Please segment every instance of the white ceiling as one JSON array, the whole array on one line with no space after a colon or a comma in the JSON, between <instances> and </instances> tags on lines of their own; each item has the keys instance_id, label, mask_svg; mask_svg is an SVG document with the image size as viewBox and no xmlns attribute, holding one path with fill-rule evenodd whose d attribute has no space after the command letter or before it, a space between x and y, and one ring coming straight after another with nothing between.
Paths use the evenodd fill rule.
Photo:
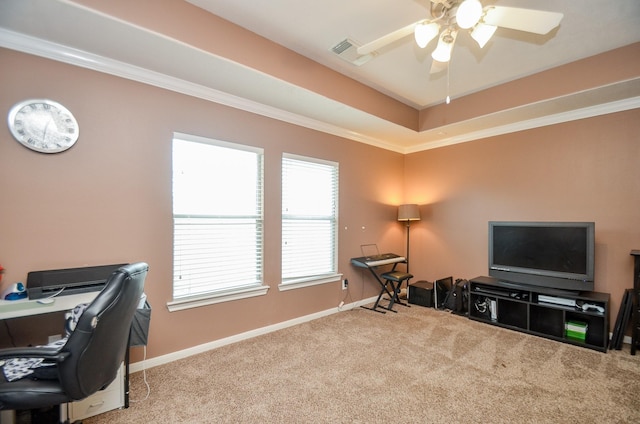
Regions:
<instances>
[{"instance_id":1,"label":"white ceiling","mask_svg":"<svg viewBox=\"0 0 640 424\"><path fill-rule=\"evenodd\" d=\"M187 0L191 3L355 79L418 109L441 103L447 94L447 71L430 75L431 53L437 41L433 41L424 49L419 49L411 35L382 49L374 59L359 67L346 62L331 52L330 48L346 38L362 45L397 29L430 16L430 0L332 0L312 1L290 0L249 1L245 0ZM640 0L617 0L613 2L600 0L481 0L484 6L491 4L564 13L560 26L545 36L500 28L484 49L480 49L467 33L462 31L456 40L449 71L449 90L452 98L457 97L636 42L640 40Z\"/></svg>"},{"instance_id":2,"label":"white ceiling","mask_svg":"<svg viewBox=\"0 0 640 424\"><path fill-rule=\"evenodd\" d=\"M0 0L0 46L10 48L149 83L391 150L406 153L552 123L589 116L581 111L597 106L601 109L595 114L640 107L640 77L620 84L534 104L426 131L417 132L258 71L69 0ZM430 75L432 43L421 51L410 36L382 49L374 59L359 67L344 61L329 50L346 37L363 44L429 15L429 0L306 0L189 0L194 4L418 109L443 102L447 92L447 72ZM564 17L558 29L544 37L501 28L482 51L466 34L457 36L449 72L449 93L452 99L557 66L640 41L640 0L520 0L482 0L484 5L493 4L562 12Z\"/></svg>"}]
</instances>

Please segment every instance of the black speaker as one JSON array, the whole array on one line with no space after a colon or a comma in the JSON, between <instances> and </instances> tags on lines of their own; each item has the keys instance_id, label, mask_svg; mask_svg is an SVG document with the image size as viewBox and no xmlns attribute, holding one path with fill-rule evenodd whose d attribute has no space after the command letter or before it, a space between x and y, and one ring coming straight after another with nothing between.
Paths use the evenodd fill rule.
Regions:
<instances>
[{"instance_id":1,"label":"black speaker","mask_svg":"<svg viewBox=\"0 0 640 424\"><path fill-rule=\"evenodd\" d=\"M468 284L467 280L457 279L454 285L448 293L446 299L444 307L453 311L451 312L463 315L467 314L468 307Z\"/></svg>"},{"instance_id":2,"label":"black speaker","mask_svg":"<svg viewBox=\"0 0 640 424\"><path fill-rule=\"evenodd\" d=\"M410 285L409 284L408 295L408 299L409 303L427 307L433 307L433 283L426 281L419 281Z\"/></svg>"}]
</instances>

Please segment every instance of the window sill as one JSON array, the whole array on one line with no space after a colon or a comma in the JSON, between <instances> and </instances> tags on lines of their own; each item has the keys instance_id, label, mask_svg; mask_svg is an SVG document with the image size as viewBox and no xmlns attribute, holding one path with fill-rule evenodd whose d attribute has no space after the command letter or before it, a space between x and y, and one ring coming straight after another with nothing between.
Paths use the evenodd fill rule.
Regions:
<instances>
[{"instance_id":1,"label":"window sill","mask_svg":"<svg viewBox=\"0 0 640 424\"><path fill-rule=\"evenodd\" d=\"M267 285L262 285L258 286L252 286L248 288L242 288L227 290L191 298L171 301L167 303L167 307L170 312L172 312L199 307L219 303L265 295L270 287Z\"/></svg>"},{"instance_id":2,"label":"window sill","mask_svg":"<svg viewBox=\"0 0 640 424\"><path fill-rule=\"evenodd\" d=\"M340 281L342 277L342 274L334 274L320 277L311 277L288 281L286 283L282 283L278 285L279 291L284 291L317 285L335 282Z\"/></svg>"}]
</instances>

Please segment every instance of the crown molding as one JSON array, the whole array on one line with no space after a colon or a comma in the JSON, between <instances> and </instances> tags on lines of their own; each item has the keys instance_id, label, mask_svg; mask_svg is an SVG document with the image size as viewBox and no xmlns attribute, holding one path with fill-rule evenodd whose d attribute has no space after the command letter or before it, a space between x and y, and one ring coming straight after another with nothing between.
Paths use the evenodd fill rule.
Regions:
<instances>
[{"instance_id":1,"label":"crown molding","mask_svg":"<svg viewBox=\"0 0 640 424\"><path fill-rule=\"evenodd\" d=\"M397 141L393 142L361 133L344 127L325 122L208 87L120 61L24 34L0 28L0 47L6 48L123 78L205 100L313 130L403 154L407 154L476 140L581 119L638 108L640 108L640 96L573 110L486 128L451 137L439 136L434 139L433 130L429 134L414 132L407 138L415 140L416 144L406 147L401 146ZM420 142L421 138L430 140L425 142ZM304 90L299 87L293 86L297 89ZM348 106L340 104L343 108Z\"/></svg>"},{"instance_id":2,"label":"crown molding","mask_svg":"<svg viewBox=\"0 0 640 424\"><path fill-rule=\"evenodd\" d=\"M468 132L462 135L451 137L427 144L419 145L406 149L405 154L413 153L426 150L497 136L558 124L629 110L640 108L640 96L620 100L553 114L526 120L518 121L505 125L496 126L476 131Z\"/></svg>"},{"instance_id":3,"label":"crown molding","mask_svg":"<svg viewBox=\"0 0 640 424\"><path fill-rule=\"evenodd\" d=\"M6 48L119 77L198 98L219 104L329 134L401 153L401 149L388 142L324 122L217 90L181 79L95 54L20 33L0 28L0 47Z\"/></svg>"}]
</instances>

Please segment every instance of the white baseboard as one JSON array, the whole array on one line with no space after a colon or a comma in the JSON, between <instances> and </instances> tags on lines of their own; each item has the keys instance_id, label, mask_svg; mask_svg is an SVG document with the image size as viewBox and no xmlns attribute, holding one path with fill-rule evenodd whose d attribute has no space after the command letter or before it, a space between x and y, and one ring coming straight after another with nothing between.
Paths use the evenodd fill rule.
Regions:
<instances>
[{"instance_id":1,"label":"white baseboard","mask_svg":"<svg viewBox=\"0 0 640 424\"><path fill-rule=\"evenodd\" d=\"M351 309L374 302L377 296L371 298L358 301L322 311L290 320L249 331L189 348L160 356L133 363L130 366L130 372L133 373L188 357L234 343L307 322L333 314Z\"/></svg>"}]
</instances>

